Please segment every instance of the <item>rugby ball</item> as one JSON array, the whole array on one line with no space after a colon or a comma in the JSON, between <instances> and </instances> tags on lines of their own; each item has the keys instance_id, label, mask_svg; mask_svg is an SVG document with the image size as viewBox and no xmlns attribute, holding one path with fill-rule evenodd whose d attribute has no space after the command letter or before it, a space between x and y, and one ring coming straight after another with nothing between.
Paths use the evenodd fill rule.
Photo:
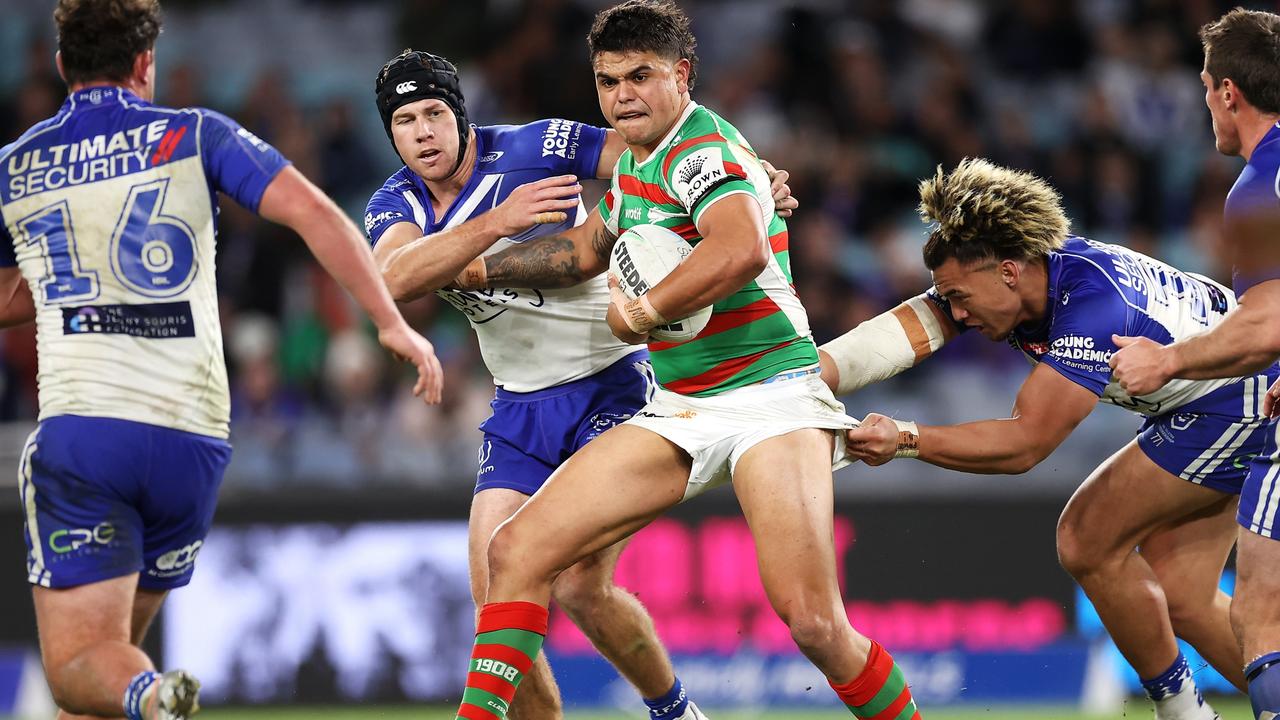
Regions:
<instances>
[{"instance_id":1,"label":"rugby ball","mask_svg":"<svg viewBox=\"0 0 1280 720\"><path fill-rule=\"evenodd\" d=\"M645 224L632 227L624 231L615 243L611 252L609 270L618 280L622 290L630 298L638 297L657 284L679 265L692 251L692 246L675 232L657 225ZM707 325L713 310L708 306L685 318L652 328L650 338L656 341L675 343L687 342L697 336Z\"/></svg>"}]
</instances>

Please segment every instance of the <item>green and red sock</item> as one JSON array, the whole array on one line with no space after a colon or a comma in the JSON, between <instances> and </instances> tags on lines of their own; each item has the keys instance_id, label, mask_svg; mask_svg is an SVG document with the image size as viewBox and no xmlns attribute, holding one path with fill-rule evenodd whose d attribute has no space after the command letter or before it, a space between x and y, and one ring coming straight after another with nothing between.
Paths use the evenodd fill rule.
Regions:
<instances>
[{"instance_id":1,"label":"green and red sock","mask_svg":"<svg viewBox=\"0 0 1280 720\"><path fill-rule=\"evenodd\" d=\"M529 601L485 604L479 614L476 637L464 694L455 720L505 720L516 690L525 673L529 671L543 644L547 630L548 608Z\"/></svg>"},{"instance_id":2,"label":"green and red sock","mask_svg":"<svg viewBox=\"0 0 1280 720\"><path fill-rule=\"evenodd\" d=\"M865 668L856 678L844 685L830 684L855 717L865 720L921 720L920 715L903 674L889 653L878 643L873 640Z\"/></svg>"}]
</instances>

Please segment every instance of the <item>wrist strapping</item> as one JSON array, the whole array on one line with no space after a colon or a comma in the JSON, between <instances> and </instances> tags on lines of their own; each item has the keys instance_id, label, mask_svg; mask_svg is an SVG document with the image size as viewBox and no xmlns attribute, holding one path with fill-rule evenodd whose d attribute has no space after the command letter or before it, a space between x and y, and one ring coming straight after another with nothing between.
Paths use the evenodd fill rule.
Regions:
<instances>
[{"instance_id":1,"label":"wrist strapping","mask_svg":"<svg viewBox=\"0 0 1280 720\"><path fill-rule=\"evenodd\" d=\"M483 289L487 286L487 269L484 256L480 256L469 262L455 280L455 284L460 289L468 290Z\"/></svg>"},{"instance_id":2,"label":"wrist strapping","mask_svg":"<svg viewBox=\"0 0 1280 720\"><path fill-rule=\"evenodd\" d=\"M667 323L666 319L655 310L645 293L636 298L628 301L622 306L622 315L625 322L632 331L638 334L647 334L653 327Z\"/></svg>"},{"instance_id":3,"label":"wrist strapping","mask_svg":"<svg viewBox=\"0 0 1280 720\"><path fill-rule=\"evenodd\" d=\"M898 431L898 438L894 458L917 458L919 454L919 433L917 424L912 421L905 421L893 419Z\"/></svg>"}]
</instances>

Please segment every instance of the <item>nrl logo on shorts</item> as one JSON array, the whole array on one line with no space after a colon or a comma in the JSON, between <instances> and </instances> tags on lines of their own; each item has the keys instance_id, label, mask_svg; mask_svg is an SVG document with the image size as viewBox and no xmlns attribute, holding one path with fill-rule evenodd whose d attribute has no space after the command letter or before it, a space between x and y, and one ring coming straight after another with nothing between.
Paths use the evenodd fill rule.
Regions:
<instances>
[{"instance_id":1,"label":"nrl logo on shorts","mask_svg":"<svg viewBox=\"0 0 1280 720\"><path fill-rule=\"evenodd\" d=\"M706 159L705 156L697 156L690 159L681 169L679 177L680 181L684 183L689 183L700 174Z\"/></svg>"}]
</instances>

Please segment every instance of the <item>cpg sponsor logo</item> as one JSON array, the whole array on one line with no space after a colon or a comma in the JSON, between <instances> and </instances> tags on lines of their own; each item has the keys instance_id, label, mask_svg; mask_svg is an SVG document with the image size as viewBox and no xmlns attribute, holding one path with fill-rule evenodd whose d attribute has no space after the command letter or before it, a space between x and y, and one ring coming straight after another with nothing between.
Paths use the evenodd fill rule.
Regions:
<instances>
[{"instance_id":1,"label":"cpg sponsor logo","mask_svg":"<svg viewBox=\"0 0 1280 720\"><path fill-rule=\"evenodd\" d=\"M395 89L396 93L402 95L417 90L417 86L416 81L411 81L400 82Z\"/></svg>"},{"instance_id":2,"label":"cpg sponsor logo","mask_svg":"<svg viewBox=\"0 0 1280 720\"><path fill-rule=\"evenodd\" d=\"M198 540L185 546L162 554L155 562L155 567L163 574L175 574L183 571L195 562L200 549L203 544L203 540Z\"/></svg>"},{"instance_id":3,"label":"cpg sponsor logo","mask_svg":"<svg viewBox=\"0 0 1280 720\"><path fill-rule=\"evenodd\" d=\"M259 151L264 153L270 151L270 146L256 135L243 127L239 127L236 132L243 139Z\"/></svg>"},{"instance_id":4,"label":"cpg sponsor logo","mask_svg":"<svg viewBox=\"0 0 1280 720\"><path fill-rule=\"evenodd\" d=\"M87 545L105 546L110 544L116 535L116 530L110 522L102 522L92 528L61 529L50 534L48 541L48 545L53 552L59 554L69 553Z\"/></svg>"}]
</instances>

